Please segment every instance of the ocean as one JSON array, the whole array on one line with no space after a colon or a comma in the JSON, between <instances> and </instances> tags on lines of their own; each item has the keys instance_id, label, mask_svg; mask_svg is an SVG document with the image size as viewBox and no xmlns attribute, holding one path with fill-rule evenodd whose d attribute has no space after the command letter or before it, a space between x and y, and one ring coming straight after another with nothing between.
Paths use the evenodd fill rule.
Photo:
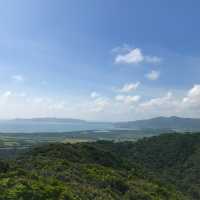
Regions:
<instances>
[{"instance_id":1,"label":"ocean","mask_svg":"<svg viewBox=\"0 0 200 200\"><path fill-rule=\"evenodd\" d=\"M53 122L43 122L25 121L27 122L19 121L12 120L10 121L0 121L0 132L3 133L14 133L12 132L21 133L19 132L24 133L45 132L67 132L76 131L95 130L107 130L114 129L114 127L112 124L108 123L99 123L91 122L93 123L87 122L73 123Z\"/></svg>"}]
</instances>

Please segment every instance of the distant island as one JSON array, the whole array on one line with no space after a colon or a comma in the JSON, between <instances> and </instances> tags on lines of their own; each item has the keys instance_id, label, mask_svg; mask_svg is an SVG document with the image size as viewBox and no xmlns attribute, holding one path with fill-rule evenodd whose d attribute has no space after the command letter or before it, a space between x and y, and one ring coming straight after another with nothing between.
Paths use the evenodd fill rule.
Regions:
<instances>
[{"instance_id":1,"label":"distant island","mask_svg":"<svg viewBox=\"0 0 200 200\"><path fill-rule=\"evenodd\" d=\"M199 131L200 129L200 119L190 118L185 118L173 116L171 117L158 117L145 120L138 120L134 121L122 122L115 123L115 127L120 128L137 129L135 130L148 129L169 129L179 131Z\"/></svg>"},{"instance_id":2,"label":"distant island","mask_svg":"<svg viewBox=\"0 0 200 200\"><path fill-rule=\"evenodd\" d=\"M33 122L52 123L59 123L88 124L106 124L105 128L106 128L108 124L115 129L132 129L136 130L149 129L154 129L182 131L199 131L200 129L200 119L194 118L186 118L174 116L168 117L161 117L163 116L149 119L131 121L117 122L107 122L89 121L80 119L66 118L43 117L39 118L19 118L8 120L1 120L1 122L5 121L9 122L13 122L18 123L16 122L25 123Z\"/></svg>"}]
</instances>

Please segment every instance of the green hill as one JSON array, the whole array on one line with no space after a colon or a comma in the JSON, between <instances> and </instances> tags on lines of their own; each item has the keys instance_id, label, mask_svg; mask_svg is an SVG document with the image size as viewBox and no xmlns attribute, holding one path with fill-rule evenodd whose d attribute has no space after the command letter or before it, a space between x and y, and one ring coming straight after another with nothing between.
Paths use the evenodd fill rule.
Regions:
<instances>
[{"instance_id":1,"label":"green hill","mask_svg":"<svg viewBox=\"0 0 200 200\"><path fill-rule=\"evenodd\" d=\"M51 200L71 200L75 199L86 200L105 200L122 200L195 200L200 199L200 188L199 184L200 176L200 134L164 134L164 135L143 139L135 143L131 142L127 142L117 143L102 141L91 143L67 144L49 144L34 148L15 159L8 161L4 160L0 161L0 200L42 200L46 199Z\"/></svg>"}]
</instances>

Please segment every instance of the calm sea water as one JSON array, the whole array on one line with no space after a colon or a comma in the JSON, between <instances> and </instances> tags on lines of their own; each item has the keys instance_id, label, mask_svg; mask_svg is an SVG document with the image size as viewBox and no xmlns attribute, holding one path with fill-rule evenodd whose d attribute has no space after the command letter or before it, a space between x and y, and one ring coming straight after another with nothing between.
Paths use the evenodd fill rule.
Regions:
<instances>
[{"instance_id":1,"label":"calm sea water","mask_svg":"<svg viewBox=\"0 0 200 200\"><path fill-rule=\"evenodd\" d=\"M105 130L112 129L114 128L112 124L106 123L65 123L55 122L57 123L51 122L28 122L4 121L0 121L0 132L24 132L28 133L35 132L63 132L91 130Z\"/></svg>"}]
</instances>

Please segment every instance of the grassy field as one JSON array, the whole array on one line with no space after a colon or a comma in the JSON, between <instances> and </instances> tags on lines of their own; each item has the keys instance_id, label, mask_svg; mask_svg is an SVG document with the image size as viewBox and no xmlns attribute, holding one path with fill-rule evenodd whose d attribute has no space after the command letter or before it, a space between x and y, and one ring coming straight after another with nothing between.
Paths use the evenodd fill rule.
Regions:
<instances>
[{"instance_id":1,"label":"grassy field","mask_svg":"<svg viewBox=\"0 0 200 200\"><path fill-rule=\"evenodd\" d=\"M109 140L117 142L122 141L135 141L141 138L145 137L149 137L155 135L157 135L159 132L147 130L142 131L126 130L111 130L107 131L78 131L74 132L44 133L0 133L0 148L26 148L35 145L45 143L52 143L56 142L67 143L88 142L91 142L99 140Z\"/></svg>"}]
</instances>

